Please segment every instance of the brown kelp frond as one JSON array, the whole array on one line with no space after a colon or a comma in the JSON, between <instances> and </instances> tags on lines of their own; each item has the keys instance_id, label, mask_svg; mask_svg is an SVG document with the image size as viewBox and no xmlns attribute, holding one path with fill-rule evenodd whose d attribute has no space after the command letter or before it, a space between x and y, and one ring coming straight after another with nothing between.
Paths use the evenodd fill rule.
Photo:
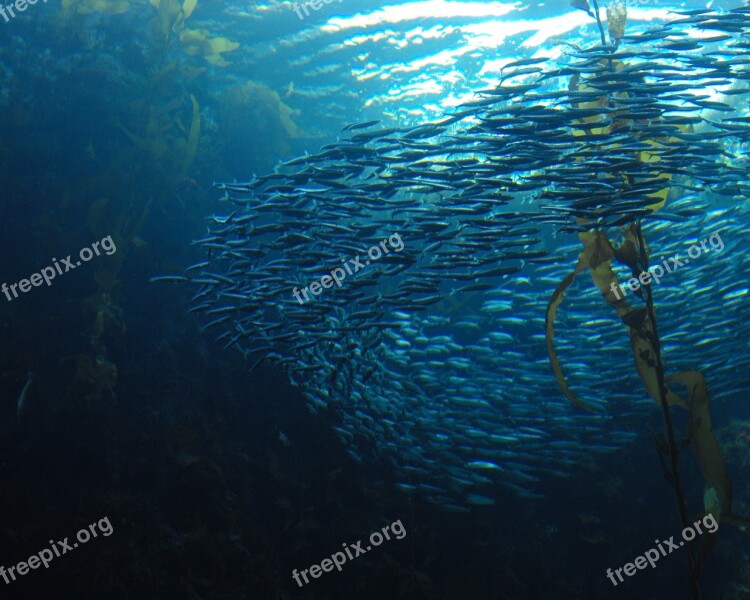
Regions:
<instances>
[{"instance_id":1,"label":"brown kelp frond","mask_svg":"<svg viewBox=\"0 0 750 600\"><path fill-rule=\"evenodd\" d=\"M558 357L554 345L554 324L557 313L557 309L562 302L565 292L570 285L574 282L577 275L583 268L577 269L566 276L558 285L553 294L549 302L546 313L545 322L545 338L551 367L558 383L562 391L569 400L576 406L582 409L594 412L594 408L577 398L568 385L566 380Z\"/></svg>"},{"instance_id":2,"label":"brown kelp frond","mask_svg":"<svg viewBox=\"0 0 750 600\"><path fill-rule=\"evenodd\" d=\"M578 274L588 268L592 271L592 276L600 289L611 279L616 279L610 265L611 261L614 256L614 251L607 237L601 231L581 232L578 237L583 243L584 249L580 254L575 270L564 278L557 287L551 297L547 308L545 320L545 338L551 367L561 389L568 399L576 406L588 411L596 410L578 398L572 391L566 381L554 344L554 327L557 311L563 300L566 290L575 280ZM610 303L618 307L618 314L628 312L630 305L623 299L617 301L605 288L602 292Z\"/></svg>"},{"instance_id":3,"label":"brown kelp frond","mask_svg":"<svg viewBox=\"0 0 750 600\"><path fill-rule=\"evenodd\" d=\"M562 302L567 288L571 286L578 274L601 260L602 252L606 255L606 248L600 248L595 239L588 246L584 243L584 249L579 255L579 259L574 271L566 276L558 285L552 295L548 304L545 319L545 339L552 370L561 389L566 396L576 407L595 413L596 409L582 401L573 393L566 381L554 344L554 326L558 308ZM586 232L579 236L590 236Z\"/></svg>"},{"instance_id":4,"label":"brown kelp frond","mask_svg":"<svg viewBox=\"0 0 750 600\"><path fill-rule=\"evenodd\" d=\"M714 434L710 415L708 389L703 375L697 371L686 371L667 378L685 385L688 390L690 417L689 432L698 461L700 470L707 483L707 488L704 494L704 505L707 512L711 514L718 524L724 514L731 515L732 495L731 482L727 473L719 445ZM717 532L707 533L702 542L698 562L699 570L716 541Z\"/></svg>"},{"instance_id":5,"label":"brown kelp frond","mask_svg":"<svg viewBox=\"0 0 750 600\"><path fill-rule=\"evenodd\" d=\"M650 315L646 309L639 309L642 319L639 326L629 327L631 348L637 371L649 395L657 404L661 403L660 385L658 379L656 353L653 326ZM667 386L666 397L667 402L670 406L676 404L687 409L687 403Z\"/></svg>"},{"instance_id":6,"label":"brown kelp frond","mask_svg":"<svg viewBox=\"0 0 750 600\"><path fill-rule=\"evenodd\" d=\"M669 377L668 380L678 382L686 386L688 391L690 415L689 432L698 460L701 473L711 487L716 491L720 504L714 517L719 520L723 512L731 513L732 495L731 484L724 463L720 448L713 431L709 405L709 398L707 385L702 374L697 371L685 371Z\"/></svg>"},{"instance_id":7,"label":"brown kelp frond","mask_svg":"<svg viewBox=\"0 0 750 600\"><path fill-rule=\"evenodd\" d=\"M622 246L616 251L604 233L600 231L590 231L578 234L584 249L579 256L579 260L574 272L565 277L555 290L548 304L545 321L545 337L552 370L562 391L573 404L586 410L594 410L591 406L583 402L572 392L566 380L554 346L554 325L558 308L563 300L565 292L575 280L577 274L589 267L593 281L605 299L615 310L623 322L629 329L631 349L638 373L641 378L648 393L656 402L660 402L659 384L656 369L653 327L648 312L642 308L633 308L627 301L621 291L617 277L611 266L613 258L619 257L637 274L635 234L631 231ZM667 400L669 404L676 404L687 408L685 401L672 391L667 389Z\"/></svg>"}]
</instances>

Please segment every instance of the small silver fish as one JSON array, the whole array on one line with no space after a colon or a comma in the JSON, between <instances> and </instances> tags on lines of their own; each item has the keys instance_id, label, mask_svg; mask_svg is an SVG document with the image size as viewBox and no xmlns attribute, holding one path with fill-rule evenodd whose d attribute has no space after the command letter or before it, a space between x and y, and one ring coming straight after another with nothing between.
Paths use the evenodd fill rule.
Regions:
<instances>
[{"instance_id":1,"label":"small silver fish","mask_svg":"<svg viewBox=\"0 0 750 600\"><path fill-rule=\"evenodd\" d=\"M17 421L20 423L27 409L28 404L27 400L33 383L34 383L36 375L33 371L28 371L27 380L17 400Z\"/></svg>"}]
</instances>

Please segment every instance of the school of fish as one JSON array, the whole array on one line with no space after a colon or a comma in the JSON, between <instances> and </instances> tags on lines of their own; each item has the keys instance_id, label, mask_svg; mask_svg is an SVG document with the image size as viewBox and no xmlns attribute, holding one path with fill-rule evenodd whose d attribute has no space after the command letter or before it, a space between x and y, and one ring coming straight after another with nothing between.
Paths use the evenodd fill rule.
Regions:
<instances>
[{"instance_id":1,"label":"school of fish","mask_svg":"<svg viewBox=\"0 0 750 600\"><path fill-rule=\"evenodd\" d=\"M251 370L264 363L281 368L303 393L312 411L326 411L349 454L357 460L387 460L402 491L420 493L451 511L495 503L499 484L526 498L539 498L549 476L564 476L593 455L615 451L647 431L647 418L659 418L658 407L648 399L635 371L624 328L587 277L580 277L559 311L556 346L572 389L601 412L583 413L566 401L551 372L544 340L544 311L554 287L573 267L581 247L576 232L602 227L614 238L619 226L640 219L657 264L718 232L723 248L706 247L700 256L669 273L653 289L667 372L700 367L719 406L739 399L739 390L750 388L750 349L748 227L747 145L750 139L750 8L718 14L704 10L684 12L668 23L622 37L618 46L579 46L561 41L565 52L555 61L528 57L504 66L497 86L437 121L410 128L383 128L370 121L346 127L340 140L249 181L217 184L227 211L211 216L207 236L195 242L207 250L207 258L179 275L153 278L197 285L190 309L221 345L242 352Z\"/></svg>"}]
</instances>

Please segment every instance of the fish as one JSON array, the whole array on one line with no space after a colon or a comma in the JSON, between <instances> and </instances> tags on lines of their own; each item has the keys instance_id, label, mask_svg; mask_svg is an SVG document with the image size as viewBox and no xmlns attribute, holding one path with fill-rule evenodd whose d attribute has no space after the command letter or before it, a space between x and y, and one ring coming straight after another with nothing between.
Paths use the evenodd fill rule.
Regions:
<instances>
[{"instance_id":1,"label":"fish","mask_svg":"<svg viewBox=\"0 0 750 600\"><path fill-rule=\"evenodd\" d=\"M27 375L27 379L17 400L17 421L20 425L25 420L28 414L29 406L29 397L36 378L36 374L30 370Z\"/></svg>"},{"instance_id":2,"label":"fish","mask_svg":"<svg viewBox=\"0 0 750 600\"><path fill-rule=\"evenodd\" d=\"M369 121L353 124L347 125L341 130L345 132L347 131L351 131L368 128L380 123L380 120L371 120Z\"/></svg>"},{"instance_id":3,"label":"fish","mask_svg":"<svg viewBox=\"0 0 750 600\"><path fill-rule=\"evenodd\" d=\"M197 289L188 308L212 337L218 334L229 352L240 352L254 371L262 364L281 371L304 397L311 412L336 411L335 432L347 454L359 462L388 460L401 493L419 494L453 512L489 504L507 490L530 502L543 497L542 479L567 476L585 460L616 452L651 435L622 425L652 414L652 402L641 388L628 353L621 348L623 324L609 314L598 293L581 293L555 324L556 350L572 391L595 412L579 414L558 391L545 350L545 307L556 286L575 266L580 250L577 233L591 229L612 230L640 219L658 265L719 233L726 247L704 253L653 286L669 368L685 370L702 361L714 395L734 397L750 387L750 321L743 314L750 263L729 258L743 256L750 216L744 159L750 144L748 43L750 13L682 10L674 21L623 36L618 46L562 44L563 60L521 56L502 67L499 83L433 121L394 127L374 119L344 126L341 138L252 179L214 184L225 201L226 213L208 216L208 233L194 242L207 256L178 274L154 276L153 283L176 282ZM686 37L687 30L711 31L706 39ZM587 1L572 6L591 12ZM621 269L620 282L632 276Z\"/></svg>"}]
</instances>

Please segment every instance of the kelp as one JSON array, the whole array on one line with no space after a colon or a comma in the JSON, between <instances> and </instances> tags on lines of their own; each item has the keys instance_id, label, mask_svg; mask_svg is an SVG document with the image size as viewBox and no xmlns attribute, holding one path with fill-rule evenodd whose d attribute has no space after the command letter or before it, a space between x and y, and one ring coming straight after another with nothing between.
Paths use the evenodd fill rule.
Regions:
<instances>
[{"instance_id":1,"label":"kelp","mask_svg":"<svg viewBox=\"0 0 750 600\"><path fill-rule=\"evenodd\" d=\"M582 10L596 20L600 32L602 45L606 45L606 40L603 28L599 14L599 8L597 0L592 0L593 6L593 10L587 0L571 0L570 5L571 7Z\"/></svg>"},{"instance_id":2,"label":"kelp","mask_svg":"<svg viewBox=\"0 0 750 600\"><path fill-rule=\"evenodd\" d=\"M166 46L174 40L179 41L180 48L188 55L199 55L212 64L219 66L227 66L227 61L220 55L239 49L239 44L223 36L212 36L210 32L204 29L191 29L186 26L186 21L193 13L197 6L197 0L185 0L181 3L177 0L149 0L150 4L157 10L156 27ZM104 0L85 0L89 1L106 1Z\"/></svg>"},{"instance_id":3,"label":"kelp","mask_svg":"<svg viewBox=\"0 0 750 600\"><path fill-rule=\"evenodd\" d=\"M288 155L291 149L290 140L299 139L307 134L292 120L299 112L286 104L276 91L259 82L249 81L228 88L221 97L220 123L230 124L222 142L225 164L236 170L265 171L273 169L274 165L280 158ZM256 140L264 140L262 145L251 143Z\"/></svg>"},{"instance_id":4,"label":"kelp","mask_svg":"<svg viewBox=\"0 0 750 600\"><path fill-rule=\"evenodd\" d=\"M613 303L612 296L616 296L613 289L620 289L618 279L609 266L609 280L596 282L599 289L605 296L609 304L615 306L618 315L629 330L631 351L635 361L637 371L649 395L658 405L661 401L661 392L657 369L657 352L655 334L655 317L645 308L633 309L624 298ZM625 238L620 247L614 251L615 257L630 268L633 278L648 285L639 266L640 252L639 230L634 224L624 229ZM675 404L687 408L686 402L666 386L666 400L669 405ZM643 298L643 293L640 288L635 292Z\"/></svg>"},{"instance_id":5,"label":"kelp","mask_svg":"<svg viewBox=\"0 0 750 600\"><path fill-rule=\"evenodd\" d=\"M149 107L148 118L141 134L136 134L120 123L116 125L133 144L138 152L138 158L147 162L150 170L162 173L162 177L173 187L187 176L195 158L200 139L201 129L200 106L193 94L188 94L191 105L191 124L189 130L185 128L180 118L180 112L184 103L184 97L177 97L161 104L153 104Z\"/></svg>"},{"instance_id":6,"label":"kelp","mask_svg":"<svg viewBox=\"0 0 750 600\"><path fill-rule=\"evenodd\" d=\"M563 299L565 290L572 284L578 274L586 269L590 269L593 281L605 299L616 311L621 320L629 329L631 349L637 370L650 396L658 403L660 396L656 374L652 338L653 327L648 315L643 309L633 309L622 294L618 294L613 290L620 289L618 279L611 266L612 261L617 254L608 238L601 231L581 232L579 238L584 247L574 271L563 279L554 292L548 304L545 321L546 343L552 369L563 393L578 407L590 411L594 410L590 405L578 399L567 383L554 346L554 324L558 309ZM668 389L667 398L668 404L678 404L686 408L685 401L672 391Z\"/></svg>"},{"instance_id":7,"label":"kelp","mask_svg":"<svg viewBox=\"0 0 750 600\"><path fill-rule=\"evenodd\" d=\"M185 0L182 4L177 0L149 0L151 5L157 10L158 16L158 28L165 41L168 41L172 33L178 34L184 24L185 20L192 14L197 5L197 0Z\"/></svg>"},{"instance_id":8,"label":"kelp","mask_svg":"<svg viewBox=\"0 0 750 600\"><path fill-rule=\"evenodd\" d=\"M711 512L718 521L723 514L731 515L732 501L732 495L731 482L727 473L719 445L714 434L709 408L709 397L707 385L702 374L697 371L685 371L668 378L683 384L688 389L690 408L689 433L698 461L700 470L710 487L706 490L713 490L719 502L712 502Z\"/></svg>"},{"instance_id":9,"label":"kelp","mask_svg":"<svg viewBox=\"0 0 750 600\"><path fill-rule=\"evenodd\" d=\"M191 93L190 98L192 106L192 118L190 130L186 142L186 146L180 173L180 179L186 178L195 158L200 137L201 126L200 111L198 102Z\"/></svg>"},{"instance_id":10,"label":"kelp","mask_svg":"<svg viewBox=\"0 0 750 600\"><path fill-rule=\"evenodd\" d=\"M74 368L74 378L66 392L66 397L69 401L82 400L88 403L100 404L104 401L113 402L115 398L114 389L117 383L118 370L116 366L101 355L93 356L89 354L81 353L60 359L61 365L67 361L72 361Z\"/></svg>"},{"instance_id":11,"label":"kelp","mask_svg":"<svg viewBox=\"0 0 750 600\"><path fill-rule=\"evenodd\" d=\"M677 460L679 449L675 441L669 406L675 404L690 411L688 438L694 449L701 473L706 481L704 500L705 509L719 521L734 523L743 520L731 514L732 495L731 484L718 443L713 431L709 407L709 393L704 377L699 371L687 371L665 378L661 358L651 289L646 285L636 291L647 303L646 307L634 308L625 300L624 294L614 292L620 288L611 263L615 259L630 267L634 276L643 280L642 275L648 272L648 259L639 225L635 224L626 229L627 237L617 251L605 234L598 230L583 232L578 235L584 247L574 271L565 277L555 290L548 305L545 324L547 345L552 369L563 393L579 408L593 410L589 405L577 398L568 385L554 347L554 322L565 293L580 272L590 269L594 283L608 304L613 307L624 325L628 327L631 349L637 372L647 392L663 409L668 447L669 466L665 465L669 479L677 495L684 528L689 524L687 507L682 490ZM691 589L695 598L699 598L698 575L704 560L715 543L716 533L703 538L698 561L690 554ZM688 390L688 402L684 400L667 385L667 381L683 384Z\"/></svg>"},{"instance_id":12,"label":"kelp","mask_svg":"<svg viewBox=\"0 0 750 600\"><path fill-rule=\"evenodd\" d=\"M553 293L547 308L545 320L545 339L551 366L557 381L561 389L567 398L575 405L585 410L594 411L592 407L578 399L567 384L557 353L554 346L554 325L558 307L563 301L565 292L569 286L573 283L577 275L582 269L577 269L568 275L562 280Z\"/></svg>"},{"instance_id":13,"label":"kelp","mask_svg":"<svg viewBox=\"0 0 750 600\"><path fill-rule=\"evenodd\" d=\"M627 110L627 93L602 93L594 100L583 102L570 102L575 109L600 109L600 113L574 120L573 136L591 138L593 144L605 134L610 134L622 129L629 130L634 123ZM640 150L635 157L643 164L647 164L652 168L647 178L624 174L620 175L623 186L630 186L645 182L656 183L663 179L664 185L644 197L653 201L645 207L653 211L662 208L666 203L670 190L671 174L658 171L658 164L662 159L657 151L663 144L673 144L680 141L676 136L661 136L643 141L654 150ZM571 77L568 89L572 92L596 93L597 88L587 85L577 73ZM623 61L612 59L602 59L598 63L616 72L626 67ZM692 125L678 125L677 128L683 133L693 133ZM606 118L601 116L607 114Z\"/></svg>"},{"instance_id":14,"label":"kelp","mask_svg":"<svg viewBox=\"0 0 750 600\"><path fill-rule=\"evenodd\" d=\"M101 198L91 204L88 212L87 225L93 235L100 238L111 235L117 247L118 251L109 256L108 260L97 262L94 277L100 291L113 296L120 284L118 275L128 250L131 246L136 247L142 247L147 244L139 237L139 233L143 230L150 213L150 200L141 210L135 203L133 199L128 203L120 203L112 202L107 198Z\"/></svg>"},{"instance_id":15,"label":"kelp","mask_svg":"<svg viewBox=\"0 0 750 600\"><path fill-rule=\"evenodd\" d=\"M62 15L66 17L74 6L78 14L89 14L97 12L107 14L122 14L129 11L131 6L128 0L62 0L61 6L63 10Z\"/></svg>"},{"instance_id":16,"label":"kelp","mask_svg":"<svg viewBox=\"0 0 750 600\"><path fill-rule=\"evenodd\" d=\"M574 8L582 10L586 13L593 18L595 18L588 2L588 0L570 0L570 6Z\"/></svg>"},{"instance_id":17,"label":"kelp","mask_svg":"<svg viewBox=\"0 0 750 600\"><path fill-rule=\"evenodd\" d=\"M221 36L211 37L209 32L203 29L190 29L186 28L180 32L179 37L183 51L190 55L202 55L204 59L213 64L219 66L226 66L229 64L221 55L225 53L233 51L239 48L239 44L225 37Z\"/></svg>"},{"instance_id":18,"label":"kelp","mask_svg":"<svg viewBox=\"0 0 750 600\"><path fill-rule=\"evenodd\" d=\"M702 374L697 371L686 371L667 378L664 372L649 270L649 255L640 222L636 221L623 228L624 240L616 249L604 232L596 227L578 234L583 247L574 271L566 276L555 289L548 304L545 321L545 337L552 370L563 393L579 408L593 410L591 406L577 398L567 382L554 346L555 319L566 292L581 272L590 269L595 286L628 329L631 349L637 372L649 396L661 406L667 443L659 447L668 454L669 463L661 462L675 492L683 528L690 524L677 458L680 450L676 442L670 406L677 405L690 411L688 440L693 446L701 473L705 480L704 509L718 521L747 523L745 519L731 515L732 495L731 484L711 422L708 387ZM573 134L583 136L610 133L628 125L624 117L618 117L615 104L605 95L601 95L594 101L586 103L583 108L607 108L609 122L602 116L585 117ZM647 179L654 181L664 180L664 186L648 196L653 201L647 208L654 212L666 204L670 191L670 175L658 171L659 155L644 149L635 156L640 162L654 167ZM695 600L700 599L699 575L702 564L716 540L716 533L707 535L702 539L700 555L697 561L689 542L688 549L691 594ZM612 266L614 260L628 267L640 284L634 291L645 303L644 307L633 308L626 299ZM607 10L610 38L615 48L623 37L627 12L621 2L616 2ZM586 0L572 0L571 5L585 11L597 19L604 46L606 42L596 0L592 12ZM684 385L688 391L688 401L684 400L668 386L672 382ZM577 74L571 80L570 90L588 89ZM623 66L615 59L604 59L603 64L614 72ZM626 175L621 182L625 189L639 182ZM662 140L648 140L649 146L657 148ZM579 226L586 226L590 220L579 219ZM595 127L601 120L601 127Z\"/></svg>"}]
</instances>

